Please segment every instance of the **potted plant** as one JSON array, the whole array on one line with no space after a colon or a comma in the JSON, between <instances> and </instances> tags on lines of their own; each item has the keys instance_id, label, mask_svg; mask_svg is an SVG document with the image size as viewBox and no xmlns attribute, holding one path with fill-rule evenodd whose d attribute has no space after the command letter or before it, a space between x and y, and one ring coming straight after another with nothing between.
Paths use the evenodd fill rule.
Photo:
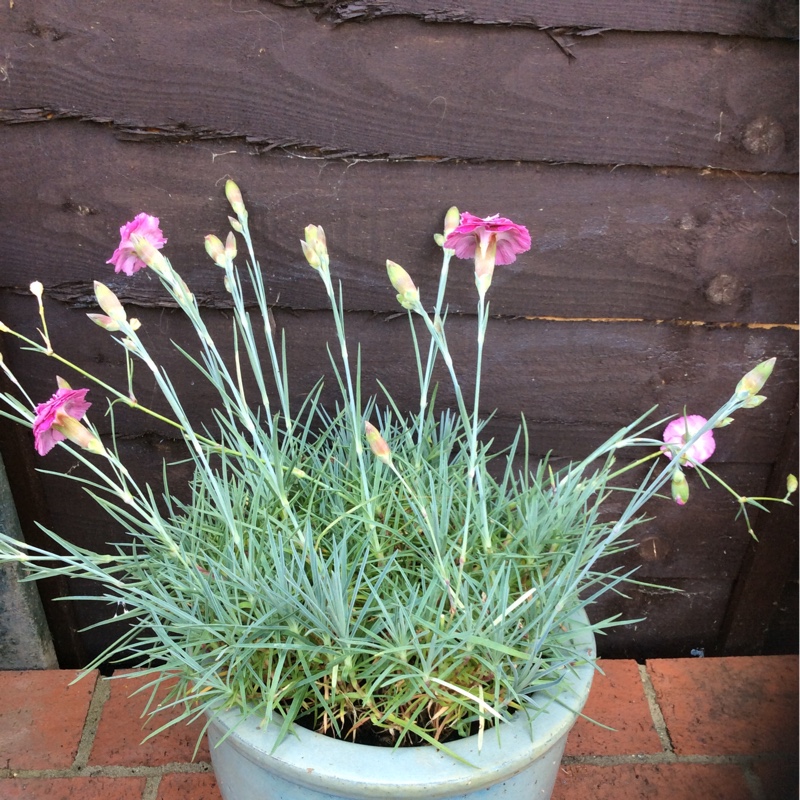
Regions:
<instances>
[{"instance_id":1,"label":"potted plant","mask_svg":"<svg viewBox=\"0 0 800 800\"><path fill-rule=\"evenodd\" d=\"M32 580L58 574L93 579L103 587L102 600L123 608L131 629L92 665L135 652L152 687L174 680L167 704L181 709L173 723L206 714L218 779L225 798L276 797L510 797L549 796L567 733L585 702L595 665L594 632L619 623L615 618L590 624L584 610L604 593L636 580L607 558L629 547L626 534L642 520L645 504L664 489L681 505L689 498L688 473L720 480L704 463L714 451L714 430L730 423L735 410L756 406L775 359L754 366L736 386L729 401L707 418L684 413L667 424L644 414L579 462L557 468L546 459L533 464L524 420L511 444L497 453L481 434L480 379L489 312L487 298L496 265L508 264L531 246L527 229L506 219L448 212L438 243L444 255L434 304L425 304L411 277L400 265L387 261L388 277L411 321L409 338L418 366L419 406L409 413L390 398L362 396L360 361L346 339L344 306L333 280L323 228L308 225L301 249L329 296L337 336L330 355L342 398L336 408L322 408L319 385L296 408L291 401L285 350L273 332L262 274L253 250L245 205L238 187L230 180L225 191L234 213L226 241L207 235L206 247L232 300L234 356L232 363L224 361L190 289L161 252L166 240L155 218L142 213L121 229L121 243L109 262L128 276L145 267L155 274L197 332L197 353L182 351L188 368L214 389L219 403L204 415L177 394L167 372L153 359L138 332L141 326L106 285L94 283L99 312L88 315L125 349L128 386L115 388L58 353L48 331L41 283L32 284L41 320L40 342L0 324L30 350L54 359L106 393L111 420L120 404L155 417L182 438L194 473L188 498L172 493L166 468L160 489L136 482L119 456L113 435L104 441L88 417L88 390L59 379L56 393L43 404L29 397L6 364L1 365L15 387L2 395L5 417L31 428L38 454L65 446L86 468L72 477L130 536L109 554L85 549L53 533L53 553L0 535L0 560L20 562ZM448 346L445 294L452 256L473 260L477 300L477 361L473 396L468 399ZM138 402L133 367L143 367L171 410L167 415ZM455 408L437 409L433 373L440 360L453 387ZM741 497L732 490L743 514L766 499ZM624 484L632 468L646 465L646 475L632 486ZM624 510L609 514L607 500L624 492ZM233 264L242 243L248 254L244 274ZM637 455L621 467L616 459L623 447ZM245 292L252 292L258 313L253 314ZM790 476L784 503L797 481Z\"/></svg>"}]
</instances>

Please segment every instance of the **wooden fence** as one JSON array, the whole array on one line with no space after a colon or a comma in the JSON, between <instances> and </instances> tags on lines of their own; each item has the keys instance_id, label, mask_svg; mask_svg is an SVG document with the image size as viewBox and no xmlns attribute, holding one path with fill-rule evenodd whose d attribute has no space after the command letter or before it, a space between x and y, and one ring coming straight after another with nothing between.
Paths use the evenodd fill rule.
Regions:
<instances>
[{"instance_id":1,"label":"wooden fence","mask_svg":"<svg viewBox=\"0 0 800 800\"><path fill-rule=\"evenodd\" d=\"M778 356L766 403L719 433L715 460L721 475L746 494L781 493L797 457L797 6L790 2L635 0L562 4L540 0L367 0L316 2L223 0L122 3L109 0L5 0L0 11L0 321L33 333L38 322L29 282L44 282L50 332L63 351L119 381L124 373L120 351L83 316L93 305L92 280L102 279L136 310L149 344L172 364L169 341L187 333L156 281L143 272L127 280L106 266L121 224L143 210L158 216L169 239L167 252L207 311L211 329L226 329L228 299L201 245L205 233L227 231L224 178L235 177L247 200L277 325L286 335L298 398L329 368L325 347L333 332L321 290L310 277L298 243L306 223L323 224L346 301L350 336L363 344L367 389L381 377L409 407L414 401L405 328L382 265L389 257L411 270L426 299L434 295L437 249L432 238L451 204L483 216L497 212L529 225L533 250L498 272L491 290L490 360L485 379L485 411L498 410L492 431L502 439L524 410L538 452L575 458L656 403L663 413L709 413L729 395L742 373L764 358ZM755 519L761 542L751 541L728 494L695 486L685 509L665 504L657 520L639 528L629 563L643 562L642 579L680 588L680 594L642 587L597 609L648 620L616 631L600 644L603 655L646 657L797 649L797 510L783 508ZM71 483L35 470L71 467L63 454L35 457L29 433L0 420L0 444L21 522L30 542L43 541L35 519L90 547L120 535ZM93 602L52 603L60 593L92 594L94 587L55 581L41 586L62 666L76 664L108 643L109 630L76 631L116 610ZM122 414L118 420L121 449L141 474L159 480L161 460L176 452L168 433L141 416ZM458 358L468 359L474 339L474 290L467 265L451 295L452 331ZM0 340L4 356L35 399L44 401L55 389L56 363L22 356L12 343ZM212 402L198 390L197 409Z\"/></svg>"}]
</instances>

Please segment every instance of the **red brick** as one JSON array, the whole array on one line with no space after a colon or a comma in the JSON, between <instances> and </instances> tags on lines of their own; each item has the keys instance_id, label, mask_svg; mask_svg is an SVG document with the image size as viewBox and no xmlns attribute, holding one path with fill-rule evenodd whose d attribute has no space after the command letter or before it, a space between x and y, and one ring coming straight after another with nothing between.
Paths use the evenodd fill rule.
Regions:
<instances>
[{"instance_id":1,"label":"red brick","mask_svg":"<svg viewBox=\"0 0 800 800\"><path fill-rule=\"evenodd\" d=\"M117 778L93 776L91 777L74 777L39 779L8 779L0 780L0 797L4 800L142 800L146 779L142 777L123 777Z\"/></svg>"},{"instance_id":2,"label":"red brick","mask_svg":"<svg viewBox=\"0 0 800 800\"><path fill-rule=\"evenodd\" d=\"M659 753L663 750L651 716L636 662L607 660L598 662L605 674L596 673L589 698L583 712L590 719L615 729L610 731L586 719L579 719L569 736L565 751L566 755L618 755Z\"/></svg>"},{"instance_id":3,"label":"red brick","mask_svg":"<svg viewBox=\"0 0 800 800\"><path fill-rule=\"evenodd\" d=\"M764 791L764 800L796 800L800 795L800 777L797 757L783 759L759 760L754 764L754 769L761 781Z\"/></svg>"},{"instance_id":4,"label":"red brick","mask_svg":"<svg viewBox=\"0 0 800 800\"><path fill-rule=\"evenodd\" d=\"M645 798L649 800L753 800L742 771L737 765L669 763L665 764L629 764L609 766L600 766L581 764L561 767L552 800L621 800Z\"/></svg>"},{"instance_id":5,"label":"red brick","mask_svg":"<svg viewBox=\"0 0 800 800\"><path fill-rule=\"evenodd\" d=\"M0 671L0 751L3 767L18 770L70 767L74 761L97 677L93 672L74 686L69 685L79 673L73 670L48 670L44 671Z\"/></svg>"},{"instance_id":6,"label":"red brick","mask_svg":"<svg viewBox=\"0 0 800 800\"><path fill-rule=\"evenodd\" d=\"M213 773L171 773L163 777L159 785L157 800L212 800L223 800Z\"/></svg>"},{"instance_id":7,"label":"red brick","mask_svg":"<svg viewBox=\"0 0 800 800\"><path fill-rule=\"evenodd\" d=\"M648 661L647 666L676 754L722 755L772 753L796 753L798 738L798 662L796 656L773 656L765 657L716 658Z\"/></svg>"},{"instance_id":8,"label":"red brick","mask_svg":"<svg viewBox=\"0 0 800 800\"><path fill-rule=\"evenodd\" d=\"M145 690L135 696L131 696L134 691L147 683L148 679L138 679L124 676L109 680L111 694L104 707L89 760L90 765L157 766L175 762L190 762L204 723L201 719L189 725L184 722L178 723L143 743L144 737L180 714L177 710L167 709L143 720L142 715L150 697L151 689ZM210 754L204 737L195 760L200 761L210 761ZM157 699L163 699L167 692L163 685ZM152 709L158 704L155 700Z\"/></svg>"}]
</instances>

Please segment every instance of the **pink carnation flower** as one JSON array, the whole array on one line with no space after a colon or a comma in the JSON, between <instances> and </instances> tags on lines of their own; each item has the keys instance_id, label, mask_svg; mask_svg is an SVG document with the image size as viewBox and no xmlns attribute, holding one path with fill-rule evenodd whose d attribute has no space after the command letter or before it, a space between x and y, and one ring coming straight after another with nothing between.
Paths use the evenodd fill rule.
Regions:
<instances>
[{"instance_id":1,"label":"pink carnation flower","mask_svg":"<svg viewBox=\"0 0 800 800\"><path fill-rule=\"evenodd\" d=\"M457 257L464 259L473 259L478 245L484 254L493 240L496 245L495 265L505 265L514 262L517 255L530 249L531 238L527 228L497 214L486 218L480 218L468 212L463 212L460 217L460 223L445 239L444 246L455 251Z\"/></svg>"},{"instance_id":2,"label":"pink carnation flower","mask_svg":"<svg viewBox=\"0 0 800 800\"><path fill-rule=\"evenodd\" d=\"M683 447L694 434L707 424L708 420L700 415L689 415L680 417L670 422L664 431L663 440L668 447L661 447L662 451L670 458ZM697 464L702 464L711 457L715 450L715 442L712 430L707 430L681 457L681 463L691 467Z\"/></svg>"},{"instance_id":3,"label":"pink carnation flower","mask_svg":"<svg viewBox=\"0 0 800 800\"><path fill-rule=\"evenodd\" d=\"M142 237L157 249L161 249L167 241L159 227L159 219L144 213L140 213L131 221L120 227L120 243L111 258L106 263L115 264L115 272L124 272L128 277L146 266L145 262L141 260L137 254L132 241L134 235Z\"/></svg>"},{"instance_id":4,"label":"pink carnation flower","mask_svg":"<svg viewBox=\"0 0 800 800\"><path fill-rule=\"evenodd\" d=\"M65 417L70 417L77 421L83 418L92 404L84 400L89 389L59 389L49 400L44 403L37 405L33 429L36 450L41 455L47 454L58 442L63 441L67 437L54 426L59 426Z\"/></svg>"}]
</instances>

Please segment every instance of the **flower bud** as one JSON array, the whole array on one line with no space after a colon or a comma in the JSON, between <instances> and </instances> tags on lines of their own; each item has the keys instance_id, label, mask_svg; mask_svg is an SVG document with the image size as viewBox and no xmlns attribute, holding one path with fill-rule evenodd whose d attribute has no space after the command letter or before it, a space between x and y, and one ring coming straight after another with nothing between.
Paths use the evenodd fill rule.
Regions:
<instances>
[{"instance_id":1,"label":"flower bud","mask_svg":"<svg viewBox=\"0 0 800 800\"><path fill-rule=\"evenodd\" d=\"M754 395L761 389L772 372L776 361L775 357L762 362L744 376L737 385L736 390L736 395L744 393Z\"/></svg>"},{"instance_id":2,"label":"flower bud","mask_svg":"<svg viewBox=\"0 0 800 800\"><path fill-rule=\"evenodd\" d=\"M118 322L114 321L111 317L106 315L93 313L88 313L87 317L92 321L107 331L114 332L120 330Z\"/></svg>"},{"instance_id":3,"label":"flower bud","mask_svg":"<svg viewBox=\"0 0 800 800\"><path fill-rule=\"evenodd\" d=\"M367 441L374 455L382 462L388 466L391 466L392 461L390 448L377 429L370 422L365 420L364 422Z\"/></svg>"},{"instance_id":4,"label":"flower bud","mask_svg":"<svg viewBox=\"0 0 800 800\"><path fill-rule=\"evenodd\" d=\"M329 261L325 234L322 226L312 225L308 225L305 229L305 240L302 244L304 254L308 262L314 269L321 270L327 270Z\"/></svg>"},{"instance_id":5,"label":"flower bud","mask_svg":"<svg viewBox=\"0 0 800 800\"><path fill-rule=\"evenodd\" d=\"M220 240L217 236L210 234L205 237L205 250L217 266L224 267L226 266L226 257L225 248Z\"/></svg>"},{"instance_id":6,"label":"flower bud","mask_svg":"<svg viewBox=\"0 0 800 800\"><path fill-rule=\"evenodd\" d=\"M237 252L236 239L232 232L229 232L226 238L225 247L225 255L228 260L232 261L236 258Z\"/></svg>"},{"instance_id":7,"label":"flower bud","mask_svg":"<svg viewBox=\"0 0 800 800\"><path fill-rule=\"evenodd\" d=\"M791 494L798 490L798 481L797 477L793 474L788 474L786 482L787 494Z\"/></svg>"},{"instance_id":8,"label":"flower bud","mask_svg":"<svg viewBox=\"0 0 800 800\"><path fill-rule=\"evenodd\" d=\"M243 229L242 226L237 219L229 216L228 219L232 229L238 233L243 233Z\"/></svg>"},{"instance_id":9,"label":"flower bud","mask_svg":"<svg viewBox=\"0 0 800 800\"><path fill-rule=\"evenodd\" d=\"M95 280L94 285L96 299L102 310L110 317L113 322L118 323L126 321L127 317L125 312L120 302L114 293L105 285Z\"/></svg>"},{"instance_id":10,"label":"flower bud","mask_svg":"<svg viewBox=\"0 0 800 800\"><path fill-rule=\"evenodd\" d=\"M763 395L755 395L746 399L742 404L742 408L753 408L757 407L766 401L767 397Z\"/></svg>"},{"instance_id":11,"label":"flower bud","mask_svg":"<svg viewBox=\"0 0 800 800\"><path fill-rule=\"evenodd\" d=\"M685 504L689 497L689 487L688 482L684 474L680 469L676 469L673 474L671 487L673 500L680 506Z\"/></svg>"},{"instance_id":12,"label":"flower bud","mask_svg":"<svg viewBox=\"0 0 800 800\"><path fill-rule=\"evenodd\" d=\"M12 332L10 328L0 321L0 332L6 333L10 333Z\"/></svg>"},{"instance_id":13,"label":"flower bud","mask_svg":"<svg viewBox=\"0 0 800 800\"><path fill-rule=\"evenodd\" d=\"M444 236L447 237L460 223L460 214L457 207L453 206L446 213L444 225Z\"/></svg>"},{"instance_id":14,"label":"flower bud","mask_svg":"<svg viewBox=\"0 0 800 800\"><path fill-rule=\"evenodd\" d=\"M321 269L321 261L315 249L305 241L301 240L300 242L305 258L311 267L317 270Z\"/></svg>"},{"instance_id":15,"label":"flower bud","mask_svg":"<svg viewBox=\"0 0 800 800\"><path fill-rule=\"evenodd\" d=\"M70 441L76 444L82 448L97 455L101 455L105 453L105 449L98 437L94 434L79 421L62 410L57 410L52 427Z\"/></svg>"},{"instance_id":16,"label":"flower bud","mask_svg":"<svg viewBox=\"0 0 800 800\"><path fill-rule=\"evenodd\" d=\"M397 292L397 301L406 309L413 310L419 303L419 291L408 273L398 264L388 259L386 265L388 274L390 281Z\"/></svg>"},{"instance_id":17,"label":"flower bud","mask_svg":"<svg viewBox=\"0 0 800 800\"><path fill-rule=\"evenodd\" d=\"M235 214L239 217L246 217L247 215L240 189L234 181L229 179L226 183L225 190L226 196Z\"/></svg>"},{"instance_id":18,"label":"flower bud","mask_svg":"<svg viewBox=\"0 0 800 800\"><path fill-rule=\"evenodd\" d=\"M717 429L726 427L733 423L734 418L730 417L726 417L715 424L714 428Z\"/></svg>"},{"instance_id":19,"label":"flower bud","mask_svg":"<svg viewBox=\"0 0 800 800\"><path fill-rule=\"evenodd\" d=\"M163 275L167 272L167 267L166 260L162 253L156 248L150 240L143 236L133 234L131 238L133 249L139 259L158 274Z\"/></svg>"},{"instance_id":20,"label":"flower bud","mask_svg":"<svg viewBox=\"0 0 800 800\"><path fill-rule=\"evenodd\" d=\"M59 376L56 376L57 385L59 389L71 390L71 386L66 380Z\"/></svg>"},{"instance_id":21,"label":"flower bud","mask_svg":"<svg viewBox=\"0 0 800 800\"><path fill-rule=\"evenodd\" d=\"M30 284L30 289L31 293L35 295L40 302L42 298L43 292L43 284L39 281L35 281Z\"/></svg>"}]
</instances>

